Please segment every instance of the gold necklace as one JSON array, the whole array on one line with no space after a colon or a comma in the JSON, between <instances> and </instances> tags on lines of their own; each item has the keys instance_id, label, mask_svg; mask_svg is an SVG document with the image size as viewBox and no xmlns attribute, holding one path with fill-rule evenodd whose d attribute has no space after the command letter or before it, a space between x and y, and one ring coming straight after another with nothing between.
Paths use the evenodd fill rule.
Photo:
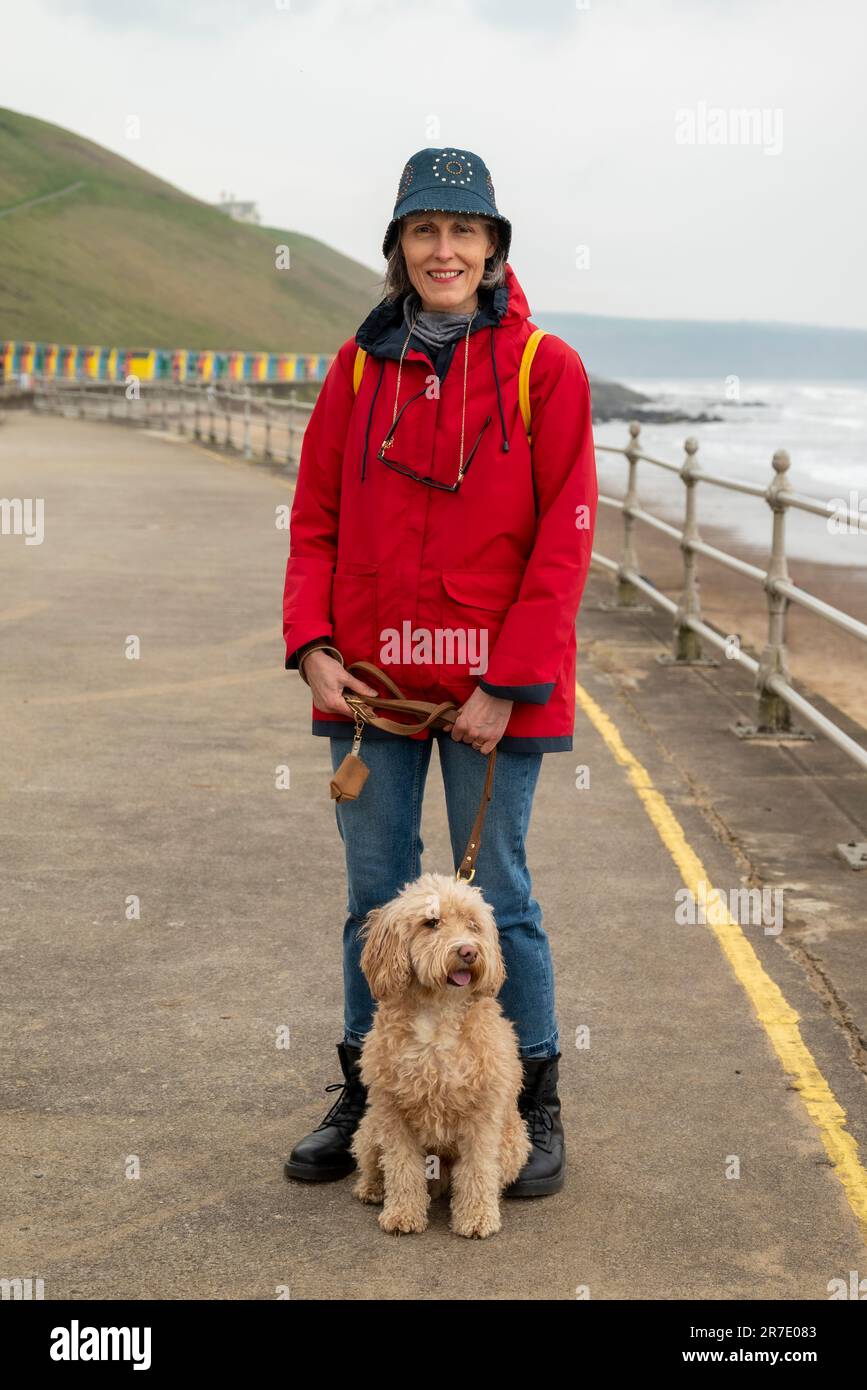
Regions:
<instances>
[{"instance_id":1,"label":"gold necklace","mask_svg":"<svg viewBox=\"0 0 867 1390\"><path fill-rule=\"evenodd\" d=\"M458 481L462 480L463 472L465 418L468 364L468 346L471 327L478 312L478 304L469 319L465 337L465 355L464 364L460 451ZM411 337L416 325L418 314L416 310L407 336L400 355L397 378L393 418L391 426L382 447L386 449L391 447L392 442L392 435L398 416L398 403L403 361Z\"/></svg>"}]
</instances>

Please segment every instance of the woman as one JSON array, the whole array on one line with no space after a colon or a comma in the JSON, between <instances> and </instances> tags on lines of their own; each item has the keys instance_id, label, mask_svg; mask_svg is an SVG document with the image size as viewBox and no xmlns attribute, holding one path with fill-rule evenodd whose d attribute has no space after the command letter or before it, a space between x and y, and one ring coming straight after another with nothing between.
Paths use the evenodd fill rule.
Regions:
<instances>
[{"instance_id":1,"label":"woman","mask_svg":"<svg viewBox=\"0 0 867 1390\"><path fill-rule=\"evenodd\" d=\"M579 356L557 336L539 341L530 376L531 448L519 405L519 369L532 328L527 300L507 259L512 227L497 209L491 175L477 154L450 148L421 150L406 163L382 248L387 262L384 298L332 362L305 435L293 508L284 600L286 668L299 670L313 692L313 734L328 737L335 771L350 747L355 722L341 692L382 693L344 668L363 658L383 668L409 698L455 701L462 709L452 729L399 737L366 725L360 753L372 772L359 799L334 805L347 864L348 914L343 933L344 1038L337 1048L345 1080L339 1098L317 1129L297 1144L285 1166L287 1176L320 1181L343 1177L356 1166L348 1147L367 1100L357 1061L375 1006L360 966L359 925L371 909L387 901L421 872L420 816L433 736L437 739L455 864L466 846L481 796L490 750L497 748L493 787L474 879L496 914L508 977L499 998L518 1035L525 1079L520 1104L533 1144L531 1158L505 1196L544 1195L563 1187L564 1151L558 1087L559 1038L550 952L523 849L543 753L573 749L577 613L590 559L597 498L589 384Z\"/></svg>"}]
</instances>

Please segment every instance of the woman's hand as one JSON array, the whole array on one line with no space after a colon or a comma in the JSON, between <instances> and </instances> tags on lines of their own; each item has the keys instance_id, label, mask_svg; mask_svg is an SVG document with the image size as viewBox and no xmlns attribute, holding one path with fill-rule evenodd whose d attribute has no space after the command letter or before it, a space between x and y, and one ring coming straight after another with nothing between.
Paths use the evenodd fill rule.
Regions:
<instances>
[{"instance_id":1,"label":"woman's hand","mask_svg":"<svg viewBox=\"0 0 867 1390\"><path fill-rule=\"evenodd\" d=\"M509 699L495 697L477 687L461 708L452 729L451 736L454 741L461 741L473 744L483 754L490 753L502 736L511 714L514 702Z\"/></svg>"},{"instance_id":2,"label":"woman's hand","mask_svg":"<svg viewBox=\"0 0 867 1390\"><path fill-rule=\"evenodd\" d=\"M314 650L304 661L304 671L317 708L322 711L347 715L354 718L354 713L343 697L341 691L347 687L362 695L375 696L380 693L360 679L348 673L343 664L332 657L323 649Z\"/></svg>"}]
</instances>

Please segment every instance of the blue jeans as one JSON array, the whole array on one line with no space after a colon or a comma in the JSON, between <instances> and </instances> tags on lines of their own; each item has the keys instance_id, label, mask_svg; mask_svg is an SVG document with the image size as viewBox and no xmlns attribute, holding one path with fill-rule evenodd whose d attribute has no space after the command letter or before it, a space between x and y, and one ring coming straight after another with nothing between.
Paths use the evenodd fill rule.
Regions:
<instances>
[{"instance_id":1,"label":"blue jeans","mask_svg":"<svg viewBox=\"0 0 867 1390\"><path fill-rule=\"evenodd\" d=\"M446 731L435 731L427 741L401 737L362 741L361 756L371 771L358 800L335 804L337 823L346 853L348 903L343 935L344 1004L344 1041L358 1047L370 1028L376 1005L360 966L359 926L369 911L387 902L421 873L422 842L420 831L423 793L434 739L438 742L454 865L461 861L480 803L489 759L469 744L456 742ZM505 1014L515 1025L522 1057L554 1057L559 1051L552 961L539 903L533 898L525 854L525 840L543 753L510 753L499 748L474 880L495 913L507 977L498 997ZM332 768L336 770L351 746L348 738L330 737ZM430 866L448 873L450 865Z\"/></svg>"}]
</instances>

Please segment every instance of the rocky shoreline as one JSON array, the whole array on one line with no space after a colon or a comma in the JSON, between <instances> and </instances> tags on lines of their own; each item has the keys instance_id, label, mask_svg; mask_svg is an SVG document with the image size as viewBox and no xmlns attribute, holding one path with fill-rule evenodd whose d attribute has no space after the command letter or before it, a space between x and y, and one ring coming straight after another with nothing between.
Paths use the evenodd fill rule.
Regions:
<instances>
[{"instance_id":1,"label":"rocky shoreline","mask_svg":"<svg viewBox=\"0 0 867 1390\"><path fill-rule=\"evenodd\" d=\"M591 388L594 423L637 420L641 423L664 424L685 422L699 424L719 421L723 417L702 412L693 414L675 409L657 407L651 397L615 382L591 377Z\"/></svg>"}]
</instances>

